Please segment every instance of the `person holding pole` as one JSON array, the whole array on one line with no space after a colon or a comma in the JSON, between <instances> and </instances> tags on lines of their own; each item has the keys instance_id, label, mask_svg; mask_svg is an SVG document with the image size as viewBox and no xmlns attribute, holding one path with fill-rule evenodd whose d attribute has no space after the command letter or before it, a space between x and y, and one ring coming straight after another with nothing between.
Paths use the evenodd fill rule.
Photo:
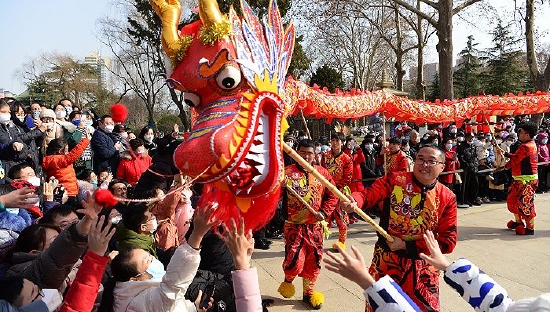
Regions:
<instances>
[{"instance_id":1,"label":"person holding pole","mask_svg":"<svg viewBox=\"0 0 550 312\"><path fill-rule=\"evenodd\" d=\"M336 132L331 135L331 150L324 154L321 160L321 166L329 171L329 173L334 181L337 188L344 193L350 194L351 192L349 188L353 175L353 159L344 152L343 147L345 140L345 135L340 132ZM336 251L336 244L340 245L344 250L347 234L347 228L349 221L348 215L338 207L337 207L329 217L329 224L334 220L338 228L339 234L338 242L332 246Z\"/></svg>"},{"instance_id":2,"label":"person holding pole","mask_svg":"<svg viewBox=\"0 0 550 312\"><path fill-rule=\"evenodd\" d=\"M314 290L316 281L320 271L323 252L323 227L321 222L329 216L338 204L338 197L329 191L313 173L298 163L285 167L286 203L283 207L285 218L284 232L285 248L285 258L283 262L283 267L285 278L278 288L278 292L285 298L293 297L296 289L292 283L297 276L303 277L303 301L310 304L313 309L319 309L324 302L324 295L320 292ZM299 142L297 152L310 166L315 158L315 145L312 140L304 139ZM319 166L313 167L328 180L333 182L327 170Z\"/></svg>"},{"instance_id":3,"label":"person holding pole","mask_svg":"<svg viewBox=\"0 0 550 312\"><path fill-rule=\"evenodd\" d=\"M352 193L348 201L340 200L340 206L348 213L356 209L372 207L383 200L383 207L380 218L380 225L391 237L393 241L380 235L374 249L373 259L368 272L377 280L387 275L394 279L423 311L440 311L439 302L439 272L419 256L420 252L427 253L428 249L422 235L428 230L434 233L443 253L452 253L457 241L457 204L455 194L436 179L445 167L445 153L436 147L430 145L419 148L414 165L413 172L394 172L376 180L372 186L361 192ZM374 311L367 301L366 311Z\"/></svg>"}]
</instances>

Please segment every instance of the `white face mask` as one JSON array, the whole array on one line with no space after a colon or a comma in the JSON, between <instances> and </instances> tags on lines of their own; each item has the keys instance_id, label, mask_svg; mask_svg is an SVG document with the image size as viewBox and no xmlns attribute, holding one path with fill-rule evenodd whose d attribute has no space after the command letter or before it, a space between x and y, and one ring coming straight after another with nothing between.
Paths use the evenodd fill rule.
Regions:
<instances>
[{"instance_id":1,"label":"white face mask","mask_svg":"<svg viewBox=\"0 0 550 312\"><path fill-rule=\"evenodd\" d=\"M128 137L128 133L126 132L122 132L124 133L120 133L120 135L123 139L127 139Z\"/></svg>"},{"instance_id":2,"label":"white face mask","mask_svg":"<svg viewBox=\"0 0 550 312\"><path fill-rule=\"evenodd\" d=\"M117 224L122 220L122 216L120 215L118 215L112 218L111 219L112 224Z\"/></svg>"},{"instance_id":3,"label":"white face mask","mask_svg":"<svg viewBox=\"0 0 550 312\"><path fill-rule=\"evenodd\" d=\"M25 116L17 116L17 118L20 122L24 123L22 122L25 122Z\"/></svg>"},{"instance_id":4,"label":"white face mask","mask_svg":"<svg viewBox=\"0 0 550 312\"><path fill-rule=\"evenodd\" d=\"M8 124L11 119L11 114L7 113L0 113L0 123L5 125Z\"/></svg>"},{"instance_id":5,"label":"white face mask","mask_svg":"<svg viewBox=\"0 0 550 312\"><path fill-rule=\"evenodd\" d=\"M52 123L43 123L43 124L46 128L46 130L50 131L54 129L54 124Z\"/></svg>"},{"instance_id":6,"label":"white face mask","mask_svg":"<svg viewBox=\"0 0 550 312\"><path fill-rule=\"evenodd\" d=\"M452 144L446 144L445 146L447 150L451 150L453 146Z\"/></svg>"},{"instance_id":7,"label":"white face mask","mask_svg":"<svg viewBox=\"0 0 550 312\"><path fill-rule=\"evenodd\" d=\"M114 125L106 125L105 128L105 132L109 133L113 133L112 132L114 129Z\"/></svg>"},{"instance_id":8,"label":"white face mask","mask_svg":"<svg viewBox=\"0 0 550 312\"><path fill-rule=\"evenodd\" d=\"M41 179L35 176L33 177L32 177L28 179L27 178L27 182L31 183L33 186L38 187L41 185Z\"/></svg>"},{"instance_id":9,"label":"white face mask","mask_svg":"<svg viewBox=\"0 0 550 312\"><path fill-rule=\"evenodd\" d=\"M61 111L56 111L56 117L59 118L65 118L67 114L65 110L59 110Z\"/></svg>"},{"instance_id":10,"label":"white face mask","mask_svg":"<svg viewBox=\"0 0 550 312\"><path fill-rule=\"evenodd\" d=\"M158 226L158 223L155 217L152 221L152 226L153 224L152 230L151 228L150 232L153 233L157 230Z\"/></svg>"},{"instance_id":11,"label":"white face mask","mask_svg":"<svg viewBox=\"0 0 550 312\"><path fill-rule=\"evenodd\" d=\"M144 137L145 141L149 142L149 143L153 141L154 136L152 135L144 135Z\"/></svg>"},{"instance_id":12,"label":"white face mask","mask_svg":"<svg viewBox=\"0 0 550 312\"><path fill-rule=\"evenodd\" d=\"M66 114L69 115L71 114L73 110L72 107L66 107Z\"/></svg>"},{"instance_id":13,"label":"white face mask","mask_svg":"<svg viewBox=\"0 0 550 312\"><path fill-rule=\"evenodd\" d=\"M62 296L61 295L57 289L42 289L42 291L44 295L41 300L45 303L48 308L48 311L52 312L53 311L57 311L62 304L63 300Z\"/></svg>"}]
</instances>

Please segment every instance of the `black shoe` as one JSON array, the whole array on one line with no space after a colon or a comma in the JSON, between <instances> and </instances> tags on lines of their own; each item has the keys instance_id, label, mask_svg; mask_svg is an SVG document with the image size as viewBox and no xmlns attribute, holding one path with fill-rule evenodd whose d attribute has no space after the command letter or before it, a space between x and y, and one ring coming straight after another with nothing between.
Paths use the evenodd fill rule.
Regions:
<instances>
[{"instance_id":1,"label":"black shoe","mask_svg":"<svg viewBox=\"0 0 550 312\"><path fill-rule=\"evenodd\" d=\"M479 200L477 200L472 203L472 204L476 206L481 206L482 204L483 203Z\"/></svg>"},{"instance_id":2,"label":"black shoe","mask_svg":"<svg viewBox=\"0 0 550 312\"><path fill-rule=\"evenodd\" d=\"M267 240L260 239L255 242L254 247L256 249L264 250L268 250L270 247L270 245Z\"/></svg>"},{"instance_id":3,"label":"black shoe","mask_svg":"<svg viewBox=\"0 0 550 312\"><path fill-rule=\"evenodd\" d=\"M534 235L534 230L529 229L525 229L525 235Z\"/></svg>"}]
</instances>

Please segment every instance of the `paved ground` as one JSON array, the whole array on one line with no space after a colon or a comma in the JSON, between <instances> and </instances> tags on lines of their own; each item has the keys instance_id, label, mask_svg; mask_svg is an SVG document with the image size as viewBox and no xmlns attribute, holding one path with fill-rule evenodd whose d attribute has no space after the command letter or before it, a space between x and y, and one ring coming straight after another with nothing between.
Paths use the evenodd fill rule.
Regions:
<instances>
[{"instance_id":1,"label":"paved ground","mask_svg":"<svg viewBox=\"0 0 550 312\"><path fill-rule=\"evenodd\" d=\"M524 237L518 236L512 231L505 229L511 214L507 211L505 203L493 203L467 209L459 209L459 241L453 253L447 257L453 260L459 257L465 257L479 266L510 292L510 297L518 299L535 296L543 292L550 292L550 193L536 196L536 206L537 212L535 236ZM275 240L271 249L266 251L260 250L255 251L253 257L254 266L258 268L261 291L264 299L270 298L275 301L269 312L289 311L309 311L308 306L301 301L302 286L299 278L295 280L297 297L284 299L278 294L277 289L283 278L281 265L284 254L284 245L282 240ZM364 311L364 301L362 290L355 284L323 268L316 289L325 293L325 302L322 311ZM357 245L369 264L376 236L373 229L363 221L350 226L348 245ZM441 280L441 301L442 311L452 312L473 311L453 290ZM326 248L330 248L337 238L334 234L325 243Z\"/></svg>"}]
</instances>

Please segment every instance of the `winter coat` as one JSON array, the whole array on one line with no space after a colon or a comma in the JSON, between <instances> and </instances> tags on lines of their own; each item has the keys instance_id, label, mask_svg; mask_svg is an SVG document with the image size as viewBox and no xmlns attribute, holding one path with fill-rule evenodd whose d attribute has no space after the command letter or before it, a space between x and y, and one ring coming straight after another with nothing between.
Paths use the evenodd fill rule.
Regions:
<instances>
[{"instance_id":1,"label":"winter coat","mask_svg":"<svg viewBox=\"0 0 550 312\"><path fill-rule=\"evenodd\" d=\"M259 312L263 311L257 269L255 267L244 270L237 270L232 272L233 287L235 296L236 310L242 312Z\"/></svg>"},{"instance_id":2,"label":"winter coat","mask_svg":"<svg viewBox=\"0 0 550 312\"><path fill-rule=\"evenodd\" d=\"M117 241L117 249L126 248L139 248L143 249L156 257L157 257L154 238L153 235L147 235L138 233L132 230L126 228L123 220L117 224L115 238Z\"/></svg>"},{"instance_id":3,"label":"winter coat","mask_svg":"<svg viewBox=\"0 0 550 312\"><path fill-rule=\"evenodd\" d=\"M348 148L344 151L352 160L353 166L352 181L349 186L352 192L359 191L363 190L364 188L362 181L353 181L362 179L362 165L365 161L365 157L361 149L357 148L353 154Z\"/></svg>"},{"instance_id":4,"label":"winter coat","mask_svg":"<svg viewBox=\"0 0 550 312\"><path fill-rule=\"evenodd\" d=\"M103 169L109 169L113 172L116 172L119 160L119 154L115 147L114 148L115 143L108 134L101 129L97 129L94 133L91 140L91 146L94 154L93 161L94 172L99 172Z\"/></svg>"},{"instance_id":5,"label":"winter coat","mask_svg":"<svg viewBox=\"0 0 550 312\"><path fill-rule=\"evenodd\" d=\"M89 139L83 138L67 155L49 155L44 157L43 162L43 168L48 177L54 176L64 187L66 189L68 196L75 197L78 195L78 182L73 165L79 158L84 150L89 145Z\"/></svg>"},{"instance_id":6,"label":"winter coat","mask_svg":"<svg viewBox=\"0 0 550 312\"><path fill-rule=\"evenodd\" d=\"M193 279L197 271L201 258L199 252L186 244L177 248L168 266L165 274L161 282L149 280L143 281L139 281L117 282L114 291L114 307L114 312L131 311L166 312L167 311L197 311L194 303L184 298L186 291Z\"/></svg>"},{"instance_id":7,"label":"winter coat","mask_svg":"<svg viewBox=\"0 0 550 312\"><path fill-rule=\"evenodd\" d=\"M18 235L23 229L32 224L32 220L31 217L27 211L23 209L19 209L17 215L11 213L6 211L0 213L0 251L10 246L14 243L16 238L17 240Z\"/></svg>"},{"instance_id":8,"label":"winter coat","mask_svg":"<svg viewBox=\"0 0 550 312\"><path fill-rule=\"evenodd\" d=\"M138 182L140 177L152 164L152 160L150 156L146 154L139 155L130 150L121 153L121 159L118 166L116 174L116 178L124 180L130 184L134 184Z\"/></svg>"},{"instance_id":9,"label":"winter coat","mask_svg":"<svg viewBox=\"0 0 550 312\"><path fill-rule=\"evenodd\" d=\"M17 307L13 306L6 301L2 300L0 300L0 312L49 312L48 308L44 301L41 300L37 300L29 304L22 307Z\"/></svg>"},{"instance_id":10,"label":"winter coat","mask_svg":"<svg viewBox=\"0 0 550 312\"><path fill-rule=\"evenodd\" d=\"M142 174L134 191L137 195L141 192L145 192L158 187L166 193L170 188L173 182L173 176L179 173L179 169L174 164L172 155L165 155L157 154L153 160L152 165Z\"/></svg>"},{"instance_id":11,"label":"winter coat","mask_svg":"<svg viewBox=\"0 0 550 312\"><path fill-rule=\"evenodd\" d=\"M0 126L0 144L6 144L15 142L24 143L23 149L20 152L10 151L5 158L1 158L5 172L8 173L12 166L19 164L28 159L32 162L36 169L40 164L39 157L39 151L37 146L35 140L42 137L44 133L37 129L27 131L11 122L6 125L2 124Z\"/></svg>"},{"instance_id":12,"label":"winter coat","mask_svg":"<svg viewBox=\"0 0 550 312\"><path fill-rule=\"evenodd\" d=\"M60 312L68 312L72 311L77 312L92 311L103 276L103 273L109 261L109 258L95 254L94 252L88 251L84 257L81 265L60 309Z\"/></svg>"},{"instance_id":13,"label":"winter coat","mask_svg":"<svg viewBox=\"0 0 550 312\"><path fill-rule=\"evenodd\" d=\"M156 246L162 250L166 250L172 247L176 247L180 245L178 232L178 228L176 225L175 216L175 212L181 198L181 192L177 191L171 190L162 201L158 202L154 207L152 211L158 221L158 226L154 236L155 236Z\"/></svg>"},{"instance_id":14,"label":"winter coat","mask_svg":"<svg viewBox=\"0 0 550 312\"><path fill-rule=\"evenodd\" d=\"M14 253L12 259L14 264L6 273L7 276L18 275L30 280L42 289L59 289L62 294L64 290L63 284L75 266L87 246L87 237L79 234L76 229L76 226L73 224L57 236L51 244L49 248L38 254L32 254L20 252Z\"/></svg>"},{"instance_id":15,"label":"winter coat","mask_svg":"<svg viewBox=\"0 0 550 312\"><path fill-rule=\"evenodd\" d=\"M185 237L190 227L190 223L192 219L194 214L194 210L191 203L192 191L188 189L184 189L180 195L185 197L184 203L180 200L176 208L175 217L175 221L177 228L179 244L182 244L186 242Z\"/></svg>"},{"instance_id":16,"label":"winter coat","mask_svg":"<svg viewBox=\"0 0 550 312\"><path fill-rule=\"evenodd\" d=\"M445 150L445 167L444 171L446 172L448 171L452 171L456 170L460 168L460 163L457 158L456 160L455 158L457 155L455 148L450 149L452 150ZM451 184L455 183L455 174L444 174L439 177L440 182L447 184Z\"/></svg>"},{"instance_id":17,"label":"winter coat","mask_svg":"<svg viewBox=\"0 0 550 312\"><path fill-rule=\"evenodd\" d=\"M460 167L466 171L477 172L478 165L479 165L477 156L476 147L473 143L469 143L465 141L458 145L457 153L460 163Z\"/></svg>"}]
</instances>

